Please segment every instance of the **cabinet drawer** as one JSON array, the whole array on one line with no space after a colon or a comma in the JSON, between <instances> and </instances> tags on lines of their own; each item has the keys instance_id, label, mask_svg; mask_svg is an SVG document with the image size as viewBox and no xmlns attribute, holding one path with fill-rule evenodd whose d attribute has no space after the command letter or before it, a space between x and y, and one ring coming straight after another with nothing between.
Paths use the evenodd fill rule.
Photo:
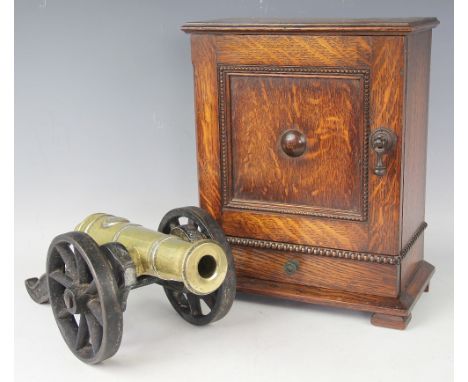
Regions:
<instances>
[{"instance_id":1,"label":"cabinet drawer","mask_svg":"<svg viewBox=\"0 0 468 382\"><path fill-rule=\"evenodd\" d=\"M336 289L353 292L384 296L394 297L398 295L398 267L394 265L380 264L351 260L347 260L295 253L249 248L238 246L233 246L237 275L241 277L268 280L277 282Z\"/></svg>"}]
</instances>

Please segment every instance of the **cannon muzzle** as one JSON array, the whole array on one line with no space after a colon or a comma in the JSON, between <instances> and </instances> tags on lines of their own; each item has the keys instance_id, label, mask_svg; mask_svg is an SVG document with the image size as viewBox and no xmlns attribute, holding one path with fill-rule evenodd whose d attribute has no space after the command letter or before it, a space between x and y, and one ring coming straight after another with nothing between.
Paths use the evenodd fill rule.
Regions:
<instances>
[{"instance_id":1,"label":"cannon muzzle","mask_svg":"<svg viewBox=\"0 0 468 382\"><path fill-rule=\"evenodd\" d=\"M112 242L117 242L125 246L135 265L137 276L145 275L152 276L165 280L183 282L188 291L198 295L206 295L218 289L224 281L228 270L228 262L226 254L221 246L213 240L202 239L190 242L175 236L148 229L136 224L132 224L126 219L102 213L98 213L89 216L74 229L88 234L100 245Z\"/></svg>"}]
</instances>

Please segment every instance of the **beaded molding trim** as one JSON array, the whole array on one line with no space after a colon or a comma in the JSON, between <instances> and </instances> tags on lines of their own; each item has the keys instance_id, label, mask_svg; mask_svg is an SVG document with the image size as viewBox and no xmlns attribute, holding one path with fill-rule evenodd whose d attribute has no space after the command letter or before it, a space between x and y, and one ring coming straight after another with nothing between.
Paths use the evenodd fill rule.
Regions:
<instances>
[{"instance_id":1,"label":"beaded molding trim","mask_svg":"<svg viewBox=\"0 0 468 382\"><path fill-rule=\"evenodd\" d=\"M220 134L221 164L221 183L222 201L224 206L239 209L259 211L269 211L286 213L298 215L305 215L330 218L341 220L362 221L366 221L368 217L368 184L369 142L370 127L369 118L370 88L370 69L366 68L290 66L240 65L228 65L218 64L218 73L217 77L219 94L218 102ZM352 75L359 76L363 82L364 132L363 130L361 176L362 196L361 200L362 206L361 212L359 216L352 216L342 215L312 211L305 211L300 208L280 208L276 206L271 207L266 205L250 206L239 203L231 204L230 195L228 148L229 142L228 131L228 122L226 116L226 111L229 106L226 91L226 83L229 79L228 76L237 73L245 73L256 74L269 73L273 74L277 73L294 75L299 74L322 75Z\"/></svg>"},{"instance_id":2,"label":"beaded molding trim","mask_svg":"<svg viewBox=\"0 0 468 382\"><path fill-rule=\"evenodd\" d=\"M228 236L227 239L230 244L265 249L269 249L292 252L303 253L319 256L337 258L350 260L376 263L381 264L398 265L408 253L411 248L426 228L428 223L423 222L418 228L398 256L381 255L362 252L347 251L343 250L287 243L253 239Z\"/></svg>"}]
</instances>

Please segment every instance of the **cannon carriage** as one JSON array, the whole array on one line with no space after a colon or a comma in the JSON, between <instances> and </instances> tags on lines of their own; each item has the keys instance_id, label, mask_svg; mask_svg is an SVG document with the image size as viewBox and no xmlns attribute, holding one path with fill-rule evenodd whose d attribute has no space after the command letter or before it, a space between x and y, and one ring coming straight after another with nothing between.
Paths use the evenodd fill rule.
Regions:
<instances>
[{"instance_id":1,"label":"cannon carriage","mask_svg":"<svg viewBox=\"0 0 468 382\"><path fill-rule=\"evenodd\" d=\"M123 329L123 317L129 292L133 289L151 284L159 284L163 287L171 305L184 320L195 325L204 325L218 320L225 316L231 307L235 296L236 282L233 259L229 245L220 227L208 213L198 207L186 207L172 210L163 217L157 231L134 224L125 219L102 213L90 215L77 226L74 231L57 236L50 245L47 258L46 273L39 278L30 278L25 281L27 291L36 303L50 303L56 322L66 343L75 356L84 362L92 364L98 363L114 355L120 346ZM207 308L209 312L202 311L202 301Z\"/></svg>"}]
</instances>

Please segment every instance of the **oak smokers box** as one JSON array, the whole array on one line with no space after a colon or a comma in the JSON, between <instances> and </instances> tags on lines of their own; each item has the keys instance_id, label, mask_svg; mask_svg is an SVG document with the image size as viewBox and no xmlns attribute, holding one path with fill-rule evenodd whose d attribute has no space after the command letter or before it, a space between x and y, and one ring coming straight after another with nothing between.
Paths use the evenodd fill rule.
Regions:
<instances>
[{"instance_id":1,"label":"oak smokers box","mask_svg":"<svg viewBox=\"0 0 468 382\"><path fill-rule=\"evenodd\" d=\"M423 291L427 289L435 268L423 259L423 234L425 227L425 175L431 30L439 23L435 17L379 20L332 20L312 21L225 20L187 23L181 28L191 34L192 57L194 69L200 203L222 226L232 246L238 275L238 291L373 312L371 322L376 325L404 329L410 320L412 307Z\"/></svg>"}]
</instances>

